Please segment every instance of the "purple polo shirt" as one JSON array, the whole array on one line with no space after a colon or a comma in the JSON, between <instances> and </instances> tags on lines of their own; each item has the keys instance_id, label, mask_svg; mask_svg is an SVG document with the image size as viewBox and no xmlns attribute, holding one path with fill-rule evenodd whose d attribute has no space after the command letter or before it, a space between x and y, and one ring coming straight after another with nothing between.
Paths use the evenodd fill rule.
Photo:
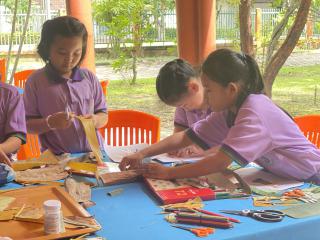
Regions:
<instances>
[{"instance_id":1,"label":"purple polo shirt","mask_svg":"<svg viewBox=\"0 0 320 240\"><path fill-rule=\"evenodd\" d=\"M209 108L206 110L194 110L188 111L181 107L177 107L175 111L174 120L174 125L177 126L185 128L189 128L190 127L195 123L205 118L212 113L211 109Z\"/></svg>"},{"instance_id":2,"label":"purple polo shirt","mask_svg":"<svg viewBox=\"0 0 320 240\"><path fill-rule=\"evenodd\" d=\"M296 124L278 107L266 96L261 94L251 94L246 99L239 110L233 126L226 131L226 136L221 143L221 149L240 165L244 166L251 162L256 163L273 173L290 179L307 180L311 178L318 183L320 183L320 178L312 176L320 176L320 150L307 140ZM195 124L189 132L189 136L194 139L198 138L207 143L214 138L207 133L209 132L213 135L222 130L217 127L217 122L225 121L226 117L225 113L218 113L212 115L206 119Z\"/></svg>"},{"instance_id":3,"label":"purple polo shirt","mask_svg":"<svg viewBox=\"0 0 320 240\"><path fill-rule=\"evenodd\" d=\"M21 96L16 88L10 85L0 82L0 143L4 142L8 138L12 136L17 137L21 139L25 144L26 134L25 111L23 101Z\"/></svg>"},{"instance_id":4,"label":"purple polo shirt","mask_svg":"<svg viewBox=\"0 0 320 240\"><path fill-rule=\"evenodd\" d=\"M65 111L67 105L76 115L94 114L100 112L107 112L107 108L105 98L99 82L96 76L88 70L83 68L75 68L70 79L64 78L57 74L49 64L45 67L34 72L29 78L26 83L24 94L24 100L27 119L34 118L44 118L57 112ZM89 152L90 148L86 138L85 133L79 121L75 119L69 128L60 130L53 130L39 135L41 146L41 151L49 149L56 154L65 153L70 153ZM101 148L103 148L103 141L100 133L96 131Z\"/></svg>"}]
</instances>

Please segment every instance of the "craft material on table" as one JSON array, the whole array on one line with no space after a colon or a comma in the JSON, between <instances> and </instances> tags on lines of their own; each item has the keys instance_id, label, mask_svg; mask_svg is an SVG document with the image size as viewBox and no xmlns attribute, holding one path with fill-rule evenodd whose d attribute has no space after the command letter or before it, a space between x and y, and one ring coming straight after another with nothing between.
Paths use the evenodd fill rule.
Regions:
<instances>
[{"instance_id":1,"label":"craft material on table","mask_svg":"<svg viewBox=\"0 0 320 240\"><path fill-rule=\"evenodd\" d=\"M282 191L291 188L301 186L305 183L304 182L293 180L283 178L275 175L260 168L252 167L248 168L242 168L235 171L250 187L253 187L257 189L269 191L275 191L273 192Z\"/></svg>"},{"instance_id":2,"label":"craft material on table","mask_svg":"<svg viewBox=\"0 0 320 240\"><path fill-rule=\"evenodd\" d=\"M255 196L257 197L253 197L253 205L257 207L268 207L277 205L284 206L290 206L294 205L301 204L301 201L294 199L278 196Z\"/></svg>"},{"instance_id":3,"label":"craft material on table","mask_svg":"<svg viewBox=\"0 0 320 240\"><path fill-rule=\"evenodd\" d=\"M44 201L51 199L55 199L61 201L61 207L64 217L67 218L77 216L85 218L91 217L91 215L66 192L61 187L47 186L39 186L35 187L26 187L2 193L1 196L7 196L14 197L15 201L9 207L21 209L22 206L26 206L23 208L27 211L30 207L35 208L41 208ZM1 221L0 236L8 236L15 240L34 239L40 240L63 238L67 238L91 232L94 232L98 229L89 227L83 226L75 228L70 228L66 229L66 232L59 234L55 234L45 235L44 231L44 227L42 223L30 222L23 222L23 224L19 221ZM30 214L22 210L21 214L27 216Z\"/></svg>"},{"instance_id":4,"label":"craft material on table","mask_svg":"<svg viewBox=\"0 0 320 240\"><path fill-rule=\"evenodd\" d=\"M16 161L12 163L12 168L16 171L20 171L29 169L42 166L45 165L54 165L58 164L59 160L50 150L47 150L41 154L38 158L34 159L22 160Z\"/></svg>"},{"instance_id":5,"label":"craft material on table","mask_svg":"<svg viewBox=\"0 0 320 240\"><path fill-rule=\"evenodd\" d=\"M291 207L281 210L284 214L293 218L303 218L320 215L320 203L319 201L316 203L311 203L299 204L301 205Z\"/></svg>"},{"instance_id":6,"label":"craft material on table","mask_svg":"<svg viewBox=\"0 0 320 240\"><path fill-rule=\"evenodd\" d=\"M68 173L64 171L64 168L60 166L56 165L57 166L52 166L44 168L34 169L30 169L23 171L17 171L16 173L16 177L15 181L19 183L26 184L32 184L46 182L55 181L63 179L67 177Z\"/></svg>"},{"instance_id":7,"label":"craft material on table","mask_svg":"<svg viewBox=\"0 0 320 240\"><path fill-rule=\"evenodd\" d=\"M205 227L199 228L200 227L196 228L184 227L185 226L171 224L172 227L178 228L189 231L193 233L198 237L205 237L209 235L214 233L214 228L203 228Z\"/></svg>"},{"instance_id":8,"label":"craft material on table","mask_svg":"<svg viewBox=\"0 0 320 240\"><path fill-rule=\"evenodd\" d=\"M247 209L243 210L239 210L241 211L233 210L221 210L220 212L226 213L228 214L232 214L250 217L260 221L267 222L278 222L282 221L285 215L283 212L275 210L250 210Z\"/></svg>"},{"instance_id":9,"label":"craft material on table","mask_svg":"<svg viewBox=\"0 0 320 240\"><path fill-rule=\"evenodd\" d=\"M99 143L97 136L96 130L92 119L86 118L79 116L75 117L80 121L84 129L87 139L88 142L92 151L94 154L99 165L103 165L104 163L102 159L102 156Z\"/></svg>"},{"instance_id":10,"label":"craft material on table","mask_svg":"<svg viewBox=\"0 0 320 240\"><path fill-rule=\"evenodd\" d=\"M5 210L15 199L14 197L4 196L0 196L0 211Z\"/></svg>"},{"instance_id":11,"label":"craft material on table","mask_svg":"<svg viewBox=\"0 0 320 240\"><path fill-rule=\"evenodd\" d=\"M132 154L141 150L149 146L149 144L143 143L141 144L136 144L125 146L115 146L105 145L105 148L109 158L113 161L118 163L126 156Z\"/></svg>"},{"instance_id":12,"label":"craft material on table","mask_svg":"<svg viewBox=\"0 0 320 240\"><path fill-rule=\"evenodd\" d=\"M190 199L194 198L198 196L205 200L248 197L250 195L250 191L249 187L242 182L232 171L226 171L224 172L211 174L197 178L191 178L171 180L161 180L157 179L145 178L146 182L152 191L158 198L163 204L168 204L173 203L184 202Z\"/></svg>"},{"instance_id":13,"label":"craft material on table","mask_svg":"<svg viewBox=\"0 0 320 240\"><path fill-rule=\"evenodd\" d=\"M65 180L65 188L68 193L73 197L73 199L79 203L81 203L91 201L91 187L83 182L78 182L72 178L70 177Z\"/></svg>"},{"instance_id":14,"label":"craft material on table","mask_svg":"<svg viewBox=\"0 0 320 240\"><path fill-rule=\"evenodd\" d=\"M123 183L135 181L140 175L137 171L133 170L126 170L128 171L116 172L106 173L99 175L99 177L105 185L109 185Z\"/></svg>"},{"instance_id":15,"label":"craft material on table","mask_svg":"<svg viewBox=\"0 0 320 240\"><path fill-rule=\"evenodd\" d=\"M188 200L188 201L180 203L170 204L165 205L161 206L162 209L171 208L185 208L194 209L192 208L200 209L204 207L204 205L202 199L200 197L196 197L196 198Z\"/></svg>"},{"instance_id":16,"label":"craft material on table","mask_svg":"<svg viewBox=\"0 0 320 240\"><path fill-rule=\"evenodd\" d=\"M226 218L215 216L211 216L204 214L198 214L186 213L179 212L175 213L172 213L166 216L165 218L168 222L173 223L181 223L193 225L207 226L211 227L222 228L229 228L233 227L233 224Z\"/></svg>"},{"instance_id":17,"label":"craft material on table","mask_svg":"<svg viewBox=\"0 0 320 240\"><path fill-rule=\"evenodd\" d=\"M107 193L107 195L111 196L115 196L121 194L123 192L123 188L118 188L116 189L115 189Z\"/></svg>"},{"instance_id":18,"label":"craft material on table","mask_svg":"<svg viewBox=\"0 0 320 240\"><path fill-rule=\"evenodd\" d=\"M284 196L288 198L291 198L299 200L306 203L314 203L318 201L318 200L305 193L300 189L294 189L283 193L283 197Z\"/></svg>"}]
</instances>

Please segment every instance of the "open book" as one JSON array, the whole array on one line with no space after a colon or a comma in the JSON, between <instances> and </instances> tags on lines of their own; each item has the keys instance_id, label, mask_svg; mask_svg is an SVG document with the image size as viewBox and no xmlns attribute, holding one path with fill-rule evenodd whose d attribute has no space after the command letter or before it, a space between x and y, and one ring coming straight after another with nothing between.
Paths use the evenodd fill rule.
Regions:
<instances>
[{"instance_id":1,"label":"open book","mask_svg":"<svg viewBox=\"0 0 320 240\"><path fill-rule=\"evenodd\" d=\"M117 162L121 162L122 158L126 156L139 151L149 146L148 144L144 143L142 144L137 144L125 146L112 146L106 145L105 148L107 154L112 161ZM163 163L188 163L196 161L202 159L202 157L177 157L171 156L166 153L154 156L151 157L152 160L157 161Z\"/></svg>"}]
</instances>

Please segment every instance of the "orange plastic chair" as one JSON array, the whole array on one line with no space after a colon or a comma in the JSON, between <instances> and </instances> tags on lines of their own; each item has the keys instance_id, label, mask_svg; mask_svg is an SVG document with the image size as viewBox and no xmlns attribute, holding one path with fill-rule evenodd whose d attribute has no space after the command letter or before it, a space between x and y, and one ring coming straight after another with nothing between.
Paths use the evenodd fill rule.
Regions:
<instances>
[{"instance_id":1,"label":"orange plastic chair","mask_svg":"<svg viewBox=\"0 0 320 240\"><path fill-rule=\"evenodd\" d=\"M294 118L295 123L299 126L300 129L309 141L311 142L319 148L320 148L320 115L306 115L304 116L298 116Z\"/></svg>"},{"instance_id":2,"label":"orange plastic chair","mask_svg":"<svg viewBox=\"0 0 320 240\"><path fill-rule=\"evenodd\" d=\"M31 158L35 158L39 157L41 153L40 150L40 146L39 142L38 135L32 134L27 134L27 140L26 144L22 145L19 150L17 154L17 159L20 160L25 160Z\"/></svg>"},{"instance_id":3,"label":"orange plastic chair","mask_svg":"<svg viewBox=\"0 0 320 240\"><path fill-rule=\"evenodd\" d=\"M6 74L6 64L5 59L0 59L0 81L5 82L6 78L5 76Z\"/></svg>"},{"instance_id":4,"label":"orange plastic chair","mask_svg":"<svg viewBox=\"0 0 320 240\"><path fill-rule=\"evenodd\" d=\"M30 70L25 70L18 72L17 71L14 75L14 84L15 86L23 89L25 88L25 84L30 74L31 74L36 70L32 69L28 69Z\"/></svg>"},{"instance_id":5,"label":"orange plastic chair","mask_svg":"<svg viewBox=\"0 0 320 240\"><path fill-rule=\"evenodd\" d=\"M107 145L116 146L124 146L134 144L143 143L152 144L158 142L160 138L160 119L150 114L134 110L110 110L108 113L108 122L104 128L98 129L104 138Z\"/></svg>"},{"instance_id":6,"label":"orange plastic chair","mask_svg":"<svg viewBox=\"0 0 320 240\"><path fill-rule=\"evenodd\" d=\"M105 80L100 82L104 95L107 96L107 88L109 84L109 80Z\"/></svg>"}]
</instances>

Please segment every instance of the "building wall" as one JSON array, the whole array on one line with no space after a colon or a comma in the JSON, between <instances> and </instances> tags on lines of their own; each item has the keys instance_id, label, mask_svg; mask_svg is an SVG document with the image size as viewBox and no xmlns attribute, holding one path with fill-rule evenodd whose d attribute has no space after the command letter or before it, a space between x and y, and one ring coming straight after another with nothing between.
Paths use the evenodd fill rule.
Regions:
<instances>
[{"instance_id":1,"label":"building wall","mask_svg":"<svg viewBox=\"0 0 320 240\"><path fill-rule=\"evenodd\" d=\"M65 0L50 0L50 8L51 10L55 10L66 9L66 7ZM34 0L34 2L42 8L44 8L47 0Z\"/></svg>"}]
</instances>

